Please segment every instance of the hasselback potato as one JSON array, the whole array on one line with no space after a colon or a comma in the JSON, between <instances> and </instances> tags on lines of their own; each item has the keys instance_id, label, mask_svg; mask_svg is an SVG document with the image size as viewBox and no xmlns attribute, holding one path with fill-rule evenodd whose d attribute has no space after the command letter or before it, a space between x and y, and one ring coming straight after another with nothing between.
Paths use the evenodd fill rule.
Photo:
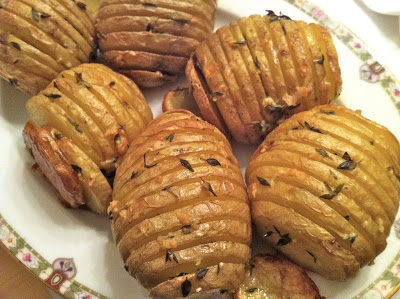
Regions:
<instances>
[{"instance_id":1,"label":"hasselback potato","mask_svg":"<svg viewBox=\"0 0 400 299\"><path fill-rule=\"evenodd\" d=\"M105 214L107 206L111 199L111 186L107 179L113 177L118 160L127 150L129 145L142 131L152 119L152 113L142 94L135 84L127 78L114 72L106 66L95 64L84 64L69 70L62 72L53 80L49 86L27 102L26 106L30 120L25 127L24 134L26 144L43 173L59 191L64 202L67 206L76 207L86 203L93 211Z\"/></svg>"},{"instance_id":2,"label":"hasselback potato","mask_svg":"<svg viewBox=\"0 0 400 299\"><path fill-rule=\"evenodd\" d=\"M186 69L189 86L205 120L214 124L222 131L233 136L238 141L244 143L257 143L280 122L294 113L307 110L317 105L328 103L337 98L341 90L341 77L337 54L331 37L326 28L316 24L307 24L302 21L295 21L284 15L277 16L271 11L265 16L254 15L241 19L219 29L198 46Z\"/></svg>"},{"instance_id":3,"label":"hasselback potato","mask_svg":"<svg viewBox=\"0 0 400 299\"><path fill-rule=\"evenodd\" d=\"M246 172L249 196L251 200L253 219L260 234L269 242L295 262L330 279L343 280L355 274L361 266L372 262L377 255L385 249L387 237L398 209L400 189L400 146L395 137L385 128L363 117L357 112L335 105L324 105L291 117L269 134L253 156Z\"/></svg>"},{"instance_id":4,"label":"hasselback potato","mask_svg":"<svg viewBox=\"0 0 400 299\"><path fill-rule=\"evenodd\" d=\"M40 90L44 89L57 74L62 71L89 61L90 56L93 52L95 31L93 18L87 7L85 0L74 1L66 0L45 0L41 1L29 0L0 0L0 76L27 94L36 95Z\"/></svg>"},{"instance_id":5,"label":"hasselback potato","mask_svg":"<svg viewBox=\"0 0 400 299\"><path fill-rule=\"evenodd\" d=\"M224 290L233 291L244 278L245 266L250 254L249 244L251 240L250 213L246 191L238 164L224 135L211 125L184 109L165 113L155 119L141 135L132 144L117 171L114 184L113 199L109 209L110 216L113 220L112 226L116 241L127 270L147 288L151 289L151 295L157 298L172 298L185 297L192 294L207 294Z\"/></svg>"},{"instance_id":6,"label":"hasselback potato","mask_svg":"<svg viewBox=\"0 0 400 299\"><path fill-rule=\"evenodd\" d=\"M137 84L147 87L154 87L175 79L178 74L184 72L187 61L197 45L213 30L216 10L216 0L104 0L100 6L96 27L98 31L99 45L103 53L105 62L118 71L134 80Z\"/></svg>"}]
</instances>

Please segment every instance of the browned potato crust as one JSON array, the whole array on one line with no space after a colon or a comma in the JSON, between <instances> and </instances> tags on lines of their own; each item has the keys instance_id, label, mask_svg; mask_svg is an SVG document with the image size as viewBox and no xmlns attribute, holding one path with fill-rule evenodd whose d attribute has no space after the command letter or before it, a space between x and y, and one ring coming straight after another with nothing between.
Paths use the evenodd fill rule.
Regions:
<instances>
[{"instance_id":1,"label":"browned potato crust","mask_svg":"<svg viewBox=\"0 0 400 299\"><path fill-rule=\"evenodd\" d=\"M295 113L307 110L319 104L326 104L338 97L341 90L341 77L337 54L331 37L328 31L320 25L305 23L301 21L294 21L283 15L277 16L271 11L265 16L253 15L247 18L243 18L219 29L198 46L191 61L187 64L186 73L191 91L205 119L220 128L225 126L237 142L255 144L260 142L265 135L287 118ZM199 82L200 73L204 78L203 82Z\"/></svg>"},{"instance_id":2,"label":"browned potato crust","mask_svg":"<svg viewBox=\"0 0 400 299\"><path fill-rule=\"evenodd\" d=\"M186 110L175 110L165 113L155 119L143 133L132 144L117 171L109 213L113 220L112 226L116 241L127 270L143 284L157 298L179 298L194 294L201 295L216 291L225 290L233 291L244 277L244 265L249 258L251 237L250 214L246 191L238 164L224 135L214 127Z\"/></svg>"},{"instance_id":3,"label":"browned potato crust","mask_svg":"<svg viewBox=\"0 0 400 299\"><path fill-rule=\"evenodd\" d=\"M0 13L0 76L25 93L34 95L46 87L59 72L89 61L94 45L94 26L92 16L86 6L85 0L75 2L64 0L46 0L42 1L26 0L1 0L0 4L1 8Z\"/></svg>"},{"instance_id":4,"label":"browned potato crust","mask_svg":"<svg viewBox=\"0 0 400 299\"><path fill-rule=\"evenodd\" d=\"M132 81L102 65L94 64L84 64L61 73L39 94L28 101L26 105L30 119L38 126L44 126L49 127L58 150L68 165L74 165L74 169L78 174L78 183L82 186L83 198L81 202L86 204L93 211L100 214L104 214L111 199L111 188L109 180L115 171L118 159L125 154L129 145L143 130L152 118L152 113L141 92ZM58 175L58 180L67 185L69 183L62 175ZM67 201L71 201L70 197L61 190L61 195ZM49 163L56 164L49 158ZM61 189L55 184L56 189ZM27 143L28 148L32 147Z\"/></svg>"},{"instance_id":5,"label":"browned potato crust","mask_svg":"<svg viewBox=\"0 0 400 299\"><path fill-rule=\"evenodd\" d=\"M213 30L216 10L216 0L195 0L197 1L157 0L146 1L138 0L105 0L100 6L96 27L98 31L99 44L104 56L105 62L123 74L131 78L138 84L145 87L155 87L176 79L176 75L183 73L188 60L197 45Z\"/></svg>"},{"instance_id":6,"label":"browned potato crust","mask_svg":"<svg viewBox=\"0 0 400 299\"><path fill-rule=\"evenodd\" d=\"M267 298L276 299L280 298L301 299L319 299L323 298L320 294L318 288L303 269L281 256L257 255L251 259L250 263L246 272L246 277L244 281L235 292L234 299L243 299L252 298L256 299Z\"/></svg>"},{"instance_id":7,"label":"browned potato crust","mask_svg":"<svg viewBox=\"0 0 400 299\"><path fill-rule=\"evenodd\" d=\"M32 156L35 160L42 172L60 194L60 198L67 207L75 208L84 204L83 191L78 179L78 175L62 153L59 148L49 129L45 127L39 128L31 122L28 122L25 127L23 133L25 143Z\"/></svg>"},{"instance_id":8,"label":"browned potato crust","mask_svg":"<svg viewBox=\"0 0 400 299\"><path fill-rule=\"evenodd\" d=\"M246 171L246 179L251 200L253 219L259 231L269 242L295 262L330 279L343 280L354 275L360 267L372 262L377 255L386 248L386 240L398 209L400 194L399 167L400 147L398 141L386 128L364 118L357 112L335 105L325 105L316 107L309 111L296 114L272 131L254 154Z\"/></svg>"}]
</instances>

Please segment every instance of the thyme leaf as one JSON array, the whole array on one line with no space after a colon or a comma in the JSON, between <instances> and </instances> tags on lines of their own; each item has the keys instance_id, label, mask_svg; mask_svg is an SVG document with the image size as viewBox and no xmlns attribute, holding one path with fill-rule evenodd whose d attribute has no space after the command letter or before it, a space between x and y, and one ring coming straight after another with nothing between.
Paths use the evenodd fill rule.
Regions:
<instances>
[{"instance_id":1,"label":"thyme leaf","mask_svg":"<svg viewBox=\"0 0 400 299\"><path fill-rule=\"evenodd\" d=\"M143 3L143 6L152 7L157 7L157 5L149 2L145 2L147 3Z\"/></svg>"},{"instance_id":2,"label":"thyme leaf","mask_svg":"<svg viewBox=\"0 0 400 299\"><path fill-rule=\"evenodd\" d=\"M21 51L21 48L19 44L15 42L11 41L13 42L10 42L11 46L12 46L16 49L20 51Z\"/></svg>"},{"instance_id":3,"label":"thyme leaf","mask_svg":"<svg viewBox=\"0 0 400 299\"><path fill-rule=\"evenodd\" d=\"M306 127L306 129L311 130L309 131L315 132L321 134L323 133L319 130L319 129L312 126L306 121L304 123Z\"/></svg>"},{"instance_id":4,"label":"thyme leaf","mask_svg":"<svg viewBox=\"0 0 400 299\"><path fill-rule=\"evenodd\" d=\"M197 270L196 273L195 272L197 278L199 279L203 279L206 275L209 270L210 269L205 268L201 268Z\"/></svg>"},{"instance_id":5,"label":"thyme leaf","mask_svg":"<svg viewBox=\"0 0 400 299\"><path fill-rule=\"evenodd\" d=\"M165 137L165 140L171 142L173 141L175 134L173 133Z\"/></svg>"},{"instance_id":6,"label":"thyme leaf","mask_svg":"<svg viewBox=\"0 0 400 299\"><path fill-rule=\"evenodd\" d=\"M346 216L343 216L345 220L349 221L350 220L350 216L348 215L344 215Z\"/></svg>"},{"instance_id":7,"label":"thyme leaf","mask_svg":"<svg viewBox=\"0 0 400 299\"><path fill-rule=\"evenodd\" d=\"M194 172L194 170L191 165L187 160L181 159L180 160L181 165L188 169L189 171Z\"/></svg>"},{"instance_id":8,"label":"thyme leaf","mask_svg":"<svg viewBox=\"0 0 400 299\"><path fill-rule=\"evenodd\" d=\"M185 24L189 22L189 20L185 19L172 18L170 19L176 22L181 24Z\"/></svg>"},{"instance_id":9,"label":"thyme leaf","mask_svg":"<svg viewBox=\"0 0 400 299\"><path fill-rule=\"evenodd\" d=\"M317 261L317 259L315 255L310 251L306 250L309 255L313 258L315 264Z\"/></svg>"},{"instance_id":10,"label":"thyme leaf","mask_svg":"<svg viewBox=\"0 0 400 299\"><path fill-rule=\"evenodd\" d=\"M350 243L350 247L352 247L352 245L354 242L357 236L355 235L350 235L347 239Z\"/></svg>"},{"instance_id":11,"label":"thyme leaf","mask_svg":"<svg viewBox=\"0 0 400 299\"><path fill-rule=\"evenodd\" d=\"M325 114L328 115L334 115L335 113L335 111L333 110L327 110L321 109L320 112Z\"/></svg>"},{"instance_id":12,"label":"thyme leaf","mask_svg":"<svg viewBox=\"0 0 400 299\"><path fill-rule=\"evenodd\" d=\"M172 250L168 249L166 252L166 255L165 262L168 262L173 260L177 263L179 263L179 262L175 254ZM171 258L172 256L172 260Z\"/></svg>"},{"instance_id":13,"label":"thyme leaf","mask_svg":"<svg viewBox=\"0 0 400 299\"><path fill-rule=\"evenodd\" d=\"M215 192L212 187L211 183L207 183L209 184L208 190L212 193L213 196L217 197L216 193Z\"/></svg>"},{"instance_id":14,"label":"thyme leaf","mask_svg":"<svg viewBox=\"0 0 400 299\"><path fill-rule=\"evenodd\" d=\"M85 10L86 10L87 5L85 3L79 2L78 1L77 5L80 9Z\"/></svg>"},{"instance_id":15,"label":"thyme leaf","mask_svg":"<svg viewBox=\"0 0 400 299\"><path fill-rule=\"evenodd\" d=\"M271 187L271 184L265 179L261 177L256 176L258 177L257 178L259 182L261 185Z\"/></svg>"},{"instance_id":16,"label":"thyme leaf","mask_svg":"<svg viewBox=\"0 0 400 299\"><path fill-rule=\"evenodd\" d=\"M322 156L323 157L325 157L329 158L329 156L327 152L323 149L315 148L316 152Z\"/></svg>"},{"instance_id":17,"label":"thyme leaf","mask_svg":"<svg viewBox=\"0 0 400 299\"><path fill-rule=\"evenodd\" d=\"M184 282L182 283L181 288L182 295L183 297L187 297L190 294L191 290L191 286L192 286L190 281L186 278Z\"/></svg>"},{"instance_id":18,"label":"thyme leaf","mask_svg":"<svg viewBox=\"0 0 400 299\"><path fill-rule=\"evenodd\" d=\"M249 289L248 289L244 292L248 293L252 293L258 290L258 288L251 288Z\"/></svg>"},{"instance_id":19,"label":"thyme leaf","mask_svg":"<svg viewBox=\"0 0 400 299\"><path fill-rule=\"evenodd\" d=\"M284 246L290 243L291 241L291 239L288 232L287 234L281 235L280 239L278 241L277 246Z\"/></svg>"},{"instance_id":20,"label":"thyme leaf","mask_svg":"<svg viewBox=\"0 0 400 299\"><path fill-rule=\"evenodd\" d=\"M82 174L82 168L77 165L73 164L71 164L71 168L72 167L74 171L77 175Z\"/></svg>"},{"instance_id":21,"label":"thyme leaf","mask_svg":"<svg viewBox=\"0 0 400 299\"><path fill-rule=\"evenodd\" d=\"M206 159L206 161L209 165L214 166L221 166L220 162L217 160L213 158L208 158L210 159Z\"/></svg>"},{"instance_id":22,"label":"thyme leaf","mask_svg":"<svg viewBox=\"0 0 400 299\"><path fill-rule=\"evenodd\" d=\"M186 225L181 228L182 233L185 234L190 234L191 232L191 225L189 224L190 225Z\"/></svg>"}]
</instances>

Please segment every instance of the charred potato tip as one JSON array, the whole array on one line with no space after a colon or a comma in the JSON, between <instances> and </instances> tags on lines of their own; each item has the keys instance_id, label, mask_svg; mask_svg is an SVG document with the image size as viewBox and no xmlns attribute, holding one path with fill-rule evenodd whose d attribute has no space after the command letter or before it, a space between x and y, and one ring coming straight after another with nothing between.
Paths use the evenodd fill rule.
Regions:
<instances>
[{"instance_id":1,"label":"charred potato tip","mask_svg":"<svg viewBox=\"0 0 400 299\"><path fill-rule=\"evenodd\" d=\"M47 86L51 80L55 78L58 73L66 69L88 62L94 47L95 30L93 17L87 7L85 0L78 1L62 0L28 1L10 0L0 2L1 9L0 13L0 76L9 82L13 86L30 95L35 95Z\"/></svg>"},{"instance_id":2,"label":"charred potato tip","mask_svg":"<svg viewBox=\"0 0 400 299\"><path fill-rule=\"evenodd\" d=\"M337 54L330 34L324 27L314 24L307 24L302 21L295 21L284 15L277 16L271 11L265 16L255 15L232 22L229 26L224 26L206 38L196 49L186 68L186 73L192 93L205 119L224 131L224 125L234 138L241 143L259 143L265 135L285 119L298 112L308 110L315 106L328 103L337 98L341 90L341 77Z\"/></svg>"},{"instance_id":3,"label":"charred potato tip","mask_svg":"<svg viewBox=\"0 0 400 299\"><path fill-rule=\"evenodd\" d=\"M224 135L211 125L185 110L175 110L163 114L153 121L129 149L117 171L114 184L113 199L108 210L112 219L112 226L116 241L127 270L147 288L151 289L151 295L156 298L180 298L195 294L200 295L227 290L233 291L244 278L244 266L250 255L251 229L247 194L239 168L230 146Z\"/></svg>"},{"instance_id":4,"label":"charred potato tip","mask_svg":"<svg viewBox=\"0 0 400 299\"><path fill-rule=\"evenodd\" d=\"M346 108L335 105L325 105L316 107L309 111L297 114L285 121L266 137L263 143L254 154L246 171L246 179L252 207L252 215L258 231L273 246L299 265L334 280L344 280L355 275L361 266L372 263L375 257L386 248L386 240L398 209L400 194L400 146L395 137L385 128L363 117L358 113Z\"/></svg>"},{"instance_id":5,"label":"charred potato tip","mask_svg":"<svg viewBox=\"0 0 400 299\"><path fill-rule=\"evenodd\" d=\"M134 80L137 84L143 87L156 87L175 80L180 73L184 73L185 67L190 56L198 44L213 30L216 10L216 0L198 0L194 1L184 0L177 1L165 0L137 1L107 0L101 3L98 15L96 26L98 33L99 45L105 60L108 65Z\"/></svg>"},{"instance_id":6,"label":"charred potato tip","mask_svg":"<svg viewBox=\"0 0 400 299\"><path fill-rule=\"evenodd\" d=\"M85 203L91 210L104 215L111 198L111 180L115 171L118 160L127 150L130 142L135 139L152 119L152 113L141 92L132 81L102 65L94 64L84 64L61 73L43 90L39 94L28 101L26 106L30 120L24 131L26 144L41 169L60 193L62 198L74 208ZM78 191L72 194L70 190L72 184Z\"/></svg>"}]
</instances>

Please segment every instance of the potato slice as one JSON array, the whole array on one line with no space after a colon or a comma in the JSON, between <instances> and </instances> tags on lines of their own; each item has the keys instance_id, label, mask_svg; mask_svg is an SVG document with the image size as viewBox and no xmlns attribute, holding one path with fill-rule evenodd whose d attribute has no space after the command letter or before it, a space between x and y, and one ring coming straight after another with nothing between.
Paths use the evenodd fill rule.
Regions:
<instances>
[{"instance_id":1,"label":"potato slice","mask_svg":"<svg viewBox=\"0 0 400 299\"><path fill-rule=\"evenodd\" d=\"M83 190L79 182L79 173L77 173L60 150L54 138L47 128L37 128L32 122L28 122L25 127L23 133L25 143L42 172L60 194L61 200L68 207L75 208L84 204L83 194Z\"/></svg>"},{"instance_id":2,"label":"potato slice","mask_svg":"<svg viewBox=\"0 0 400 299\"><path fill-rule=\"evenodd\" d=\"M235 293L234 299L261 298L282 298L305 299L319 299L323 298L320 294L318 288L303 269L292 263L288 260L281 256L257 255L251 259L244 282L240 286Z\"/></svg>"},{"instance_id":3,"label":"potato slice","mask_svg":"<svg viewBox=\"0 0 400 299\"><path fill-rule=\"evenodd\" d=\"M75 165L75 169L79 169L80 173L78 177L83 189L86 205L93 211L99 214L105 215L112 196L112 190L106 178L95 163L87 157L68 137L58 139L57 143L62 153L71 164Z\"/></svg>"},{"instance_id":4,"label":"potato slice","mask_svg":"<svg viewBox=\"0 0 400 299\"><path fill-rule=\"evenodd\" d=\"M172 82L176 81L177 77L176 75L172 75L160 72L160 71L153 72L149 71L137 70L121 70L121 69L117 71L131 79L137 84L140 86L147 88L152 88L161 86L167 83L168 82Z\"/></svg>"},{"instance_id":5,"label":"potato slice","mask_svg":"<svg viewBox=\"0 0 400 299\"><path fill-rule=\"evenodd\" d=\"M324 276L333 279L343 280L353 275L360 266L371 263L376 256L384 250L389 232L398 208L400 191L400 184L390 165L395 164L400 153L400 146L387 129L371 121L364 119L357 113L346 108L333 105L318 106L309 111L296 114L284 122L269 135L253 156L246 172L246 179L251 200L253 217L259 230L275 247L297 263ZM305 243L306 236L315 226L329 234L333 244L340 244L341 250L330 248L330 252L339 252L338 261L325 253L323 237L316 234ZM280 219L279 214L292 214L289 220ZM274 227L279 229L275 231L282 240L270 237L274 234ZM310 256L321 262L310 263ZM336 263L343 264L336 269L331 266ZM295 236L288 238L295 233L299 241L293 242ZM319 254L324 254L323 261L318 258ZM375 142L370 143L374 136L378 136ZM299 219L295 228L295 219Z\"/></svg>"},{"instance_id":6,"label":"potato slice","mask_svg":"<svg viewBox=\"0 0 400 299\"><path fill-rule=\"evenodd\" d=\"M213 101L208 98L211 93L206 83L204 76L198 63L197 59L194 55L189 61L187 65L186 72L186 76L189 82L189 90L192 94L201 112L205 119L209 121L213 124L222 132L228 136L230 136L220 113L216 105Z\"/></svg>"},{"instance_id":7,"label":"potato slice","mask_svg":"<svg viewBox=\"0 0 400 299\"><path fill-rule=\"evenodd\" d=\"M139 32L144 31L149 31L155 33L168 33L168 34L186 37L201 41L206 38L207 34L204 30L193 26L189 28L186 26L176 26L176 21L169 19L161 19L155 16L132 16L124 15L120 16L110 17L105 19L98 23L97 28L103 34L107 34L112 32L125 31Z\"/></svg>"},{"instance_id":8,"label":"potato slice","mask_svg":"<svg viewBox=\"0 0 400 299\"><path fill-rule=\"evenodd\" d=\"M341 87L340 71L336 52L329 32L320 26L292 20L284 15L276 15L270 10L266 16L253 15L247 18L243 18L219 29L199 45L196 49L193 61L187 65L186 73L189 83L190 90L197 103L204 118L220 128L226 127L237 142L256 144L278 125L296 113L310 109L321 103L329 103L339 95ZM202 73L205 80L201 80ZM211 100L216 101L215 105Z\"/></svg>"},{"instance_id":9,"label":"potato slice","mask_svg":"<svg viewBox=\"0 0 400 299\"><path fill-rule=\"evenodd\" d=\"M169 288L182 282L179 277L181 273L189 278L180 297L195 291L200 295L225 289L232 292L242 278L244 266L250 255L251 230L250 223L250 213L246 191L239 168L229 144L223 134L214 127L186 110L174 110L163 114L152 122L139 138L134 141L117 171L113 193L113 199L108 210L112 220L113 232L120 252L129 273L137 278L146 288L153 288L152 292L157 296L172 298L178 292ZM232 265L227 273L236 273L241 276L222 280L212 283L205 280L203 284L193 281L193 285L200 285L197 289L192 291L188 286L199 268L207 268L211 272L226 265Z\"/></svg>"},{"instance_id":10,"label":"potato slice","mask_svg":"<svg viewBox=\"0 0 400 299\"><path fill-rule=\"evenodd\" d=\"M155 54L146 52L136 51L108 51L104 53L104 58L108 61L111 66L115 68L122 69L139 68L145 65L144 69L150 71L155 71L159 70L163 72L176 73L183 72L187 63L187 59L182 57Z\"/></svg>"}]
</instances>

